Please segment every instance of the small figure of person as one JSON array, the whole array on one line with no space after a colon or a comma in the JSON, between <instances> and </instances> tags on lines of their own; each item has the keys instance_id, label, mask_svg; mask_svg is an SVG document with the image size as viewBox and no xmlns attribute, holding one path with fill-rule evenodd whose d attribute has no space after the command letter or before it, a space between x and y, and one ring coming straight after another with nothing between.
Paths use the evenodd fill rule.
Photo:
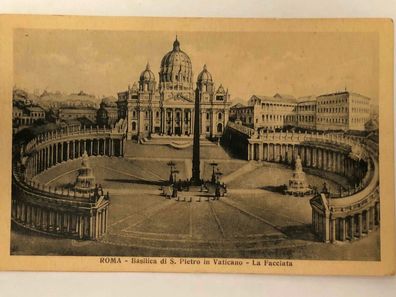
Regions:
<instances>
[{"instance_id":1,"label":"small figure of person","mask_svg":"<svg viewBox=\"0 0 396 297\"><path fill-rule=\"evenodd\" d=\"M172 190L172 197L174 198L178 197L178 191L176 186L174 186Z\"/></svg>"}]
</instances>

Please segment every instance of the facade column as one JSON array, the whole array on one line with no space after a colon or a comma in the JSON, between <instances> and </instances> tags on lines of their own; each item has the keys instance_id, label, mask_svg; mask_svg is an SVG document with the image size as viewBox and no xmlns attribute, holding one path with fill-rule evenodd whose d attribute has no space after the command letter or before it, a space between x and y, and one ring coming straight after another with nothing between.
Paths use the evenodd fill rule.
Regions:
<instances>
[{"instance_id":1,"label":"facade column","mask_svg":"<svg viewBox=\"0 0 396 297\"><path fill-rule=\"evenodd\" d=\"M103 146L103 155L106 156L106 143L107 139L105 138L104 137Z\"/></svg>"}]
</instances>

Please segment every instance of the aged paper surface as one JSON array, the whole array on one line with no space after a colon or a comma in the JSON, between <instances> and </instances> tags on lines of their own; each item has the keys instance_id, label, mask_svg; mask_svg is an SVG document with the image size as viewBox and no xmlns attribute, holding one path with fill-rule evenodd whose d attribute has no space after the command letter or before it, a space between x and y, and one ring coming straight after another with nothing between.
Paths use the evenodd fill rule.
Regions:
<instances>
[{"instance_id":1,"label":"aged paper surface","mask_svg":"<svg viewBox=\"0 0 396 297\"><path fill-rule=\"evenodd\" d=\"M394 273L393 105L393 24L388 20L292 20L76 17L2 16L0 26L1 83L3 142L1 148L2 180L0 267L5 270L89 271L138 271L381 275Z\"/></svg>"}]
</instances>

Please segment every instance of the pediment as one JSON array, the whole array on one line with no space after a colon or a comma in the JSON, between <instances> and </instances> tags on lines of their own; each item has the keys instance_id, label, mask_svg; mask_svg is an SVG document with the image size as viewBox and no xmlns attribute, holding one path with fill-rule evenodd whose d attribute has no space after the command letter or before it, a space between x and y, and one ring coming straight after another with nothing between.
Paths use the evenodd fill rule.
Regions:
<instances>
[{"instance_id":1,"label":"pediment","mask_svg":"<svg viewBox=\"0 0 396 297\"><path fill-rule=\"evenodd\" d=\"M177 94L169 98L164 100L164 103L169 104L193 104L194 102L195 101L191 99L186 97L181 94Z\"/></svg>"}]
</instances>

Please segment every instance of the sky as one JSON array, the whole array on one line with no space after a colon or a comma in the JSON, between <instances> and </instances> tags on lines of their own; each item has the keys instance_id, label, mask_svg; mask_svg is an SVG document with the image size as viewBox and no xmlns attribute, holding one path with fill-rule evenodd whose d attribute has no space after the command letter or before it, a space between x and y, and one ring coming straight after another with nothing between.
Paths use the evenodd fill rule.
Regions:
<instances>
[{"instance_id":1,"label":"sky","mask_svg":"<svg viewBox=\"0 0 396 297\"><path fill-rule=\"evenodd\" d=\"M117 96L117 92L125 90L136 81L148 62L158 81L158 74L162 57L171 50L174 39L177 34L181 50L188 54L192 62L194 81L205 63L217 87L221 84L230 91L231 99L240 98L246 102L252 94L272 96L276 93L289 94L297 97L330 93L346 89L372 98L375 104L378 99L378 37L376 33L318 32L295 32L291 33L267 32L220 32L109 31L17 29L14 33L14 84L18 87L31 91L38 90L59 91L67 93L84 92L98 96Z\"/></svg>"}]
</instances>

